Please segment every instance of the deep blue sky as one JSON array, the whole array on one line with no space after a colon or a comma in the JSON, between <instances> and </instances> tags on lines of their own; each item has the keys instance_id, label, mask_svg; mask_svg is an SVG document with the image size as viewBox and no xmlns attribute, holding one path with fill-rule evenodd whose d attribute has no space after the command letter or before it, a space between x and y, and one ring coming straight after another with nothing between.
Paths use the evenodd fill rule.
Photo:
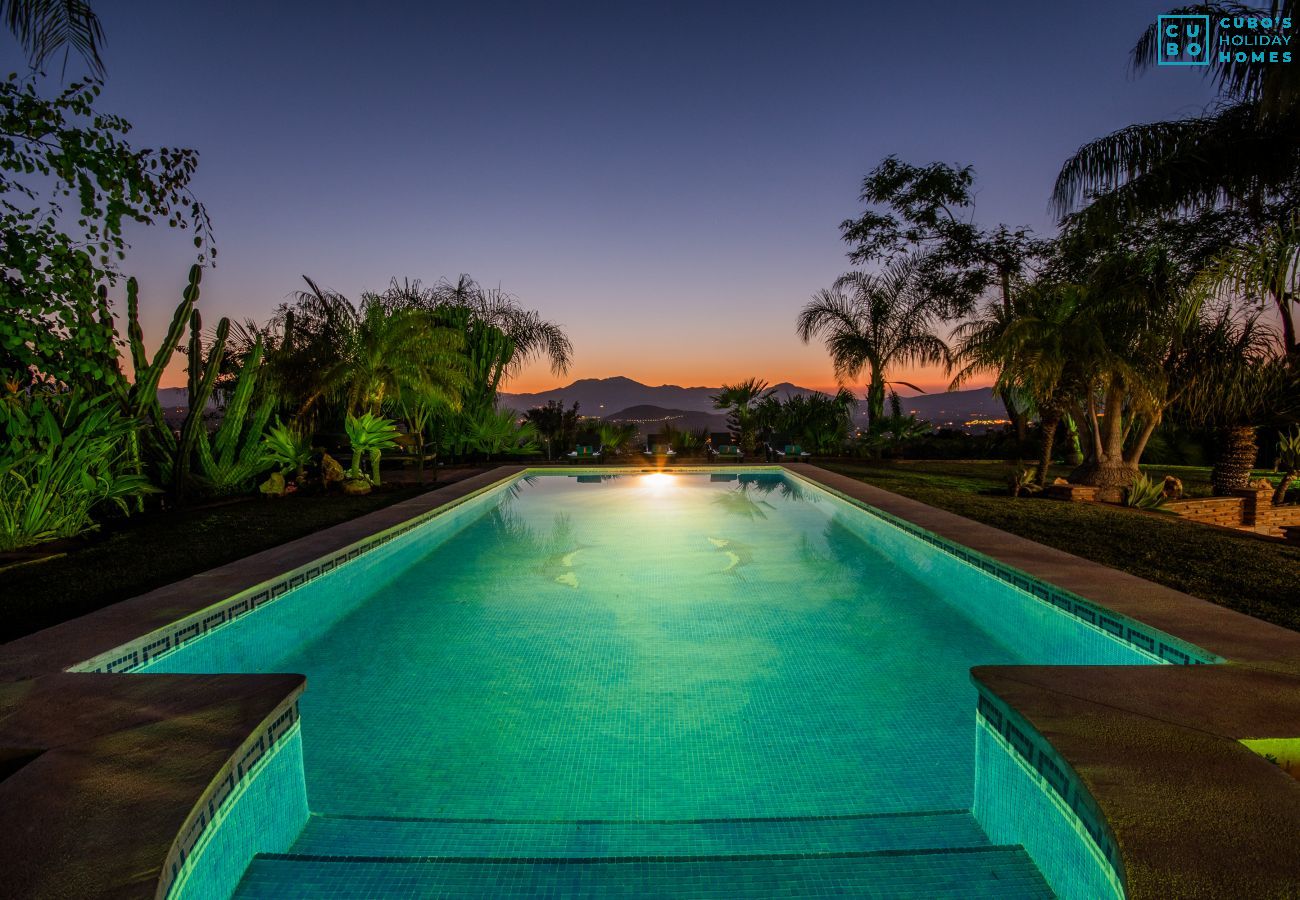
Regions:
<instances>
[{"instance_id":1,"label":"deep blue sky","mask_svg":"<svg viewBox=\"0 0 1300 900\"><path fill-rule=\"evenodd\" d=\"M195 186L213 217L220 254L200 301L207 316L265 317L307 275L351 295L385 285L392 275L434 279L463 272L504 287L568 328L578 351L573 376L626 375L654 383L712 384L753 375L820 386L833 382L822 350L799 345L792 324L801 303L847 267L837 225L856 210L860 179L883 156L973 164L979 177L978 220L1051 228L1047 199L1059 163L1082 142L1128 123L1195 112L1211 95L1194 69L1156 70L1134 79L1126 55L1143 28L1168 6L1151 2L743 3L206 3L98 0L107 35L105 108L134 121L138 143L194 146L203 159ZM155 338L168 320L192 254L183 237L157 229L136 233L127 268L142 279L147 333ZM542 366L516 381L516 390L556 384Z\"/></svg>"}]
</instances>

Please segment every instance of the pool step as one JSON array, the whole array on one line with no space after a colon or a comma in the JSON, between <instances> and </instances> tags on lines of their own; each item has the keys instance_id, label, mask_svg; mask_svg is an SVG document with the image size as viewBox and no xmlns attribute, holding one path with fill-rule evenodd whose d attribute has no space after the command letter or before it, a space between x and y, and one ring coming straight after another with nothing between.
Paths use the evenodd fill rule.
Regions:
<instances>
[{"instance_id":1,"label":"pool step","mask_svg":"<svg viewBox=\"0 0 1300 900\"><path fill-rule=\"evenodd\" d=\"M902 851L915 848L948 849L988 847L990 842L968 810L811 817L612 822L608 821L514 821L348 817L313 815L290 852L305 856L551 858L747 855L765 854Z\"/></svg>"},{"instance_id":2,"label":"pool step","mask_svg":"<svg viewBox=\"0 0 1300 900\"><path fill-rule=\"evenodd\" d=\"M987 846L962 849L642 858L528 859L347 858L330 856L272 855L256 857L246 872L234 898L245 900L327 897L333 900L350 898L485 897L649 897L740 898L857 896L862 897L954 897L996 900L1053 897L1023 848Z\"/></svg>"},{"instance_id":3,"label":"pool step","mask_svg":"<svg viewBox=\"0 0 1300 900\"><path fill-rule=\"evenodd\" d=\"M255 857L234 896L239 900L303 898L553 896L575 897L660 896L710 898L861 896L878 897L1046 898L1053 896L1023 848L992 845L967 809L940 811L817 817L648 821L531 821L383 818L313 815L289 853Z\"/></svg>"}]
</instances>

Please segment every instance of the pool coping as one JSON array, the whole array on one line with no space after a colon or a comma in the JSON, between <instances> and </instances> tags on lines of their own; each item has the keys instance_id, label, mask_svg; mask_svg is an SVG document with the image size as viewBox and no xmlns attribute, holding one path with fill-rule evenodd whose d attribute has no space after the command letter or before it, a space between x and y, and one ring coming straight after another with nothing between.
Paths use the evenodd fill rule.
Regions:
<instances>
[{"instance_id":1,"label":"pool coping","mask_svg":"<svg viewBox=\"0 0 1300 900\"><path fill-rule=\"evenodd\" d=\"M1249 860L1258 894L1282 894L1300 878L1300 864L1287 837L1300 831L1300 783L1238 743L1242 737L1293 737L1300 719L1300 634L1267 623L806 463L774 465L845 498L862 503L1227 659L1223 665L1147 667L979 667L971 674L977 685L1017 711L1077 772L1113 829L1132 897L1169 896L1174 883L1185 896L1220 896L1244 883L1239 862ZM146 634L157 632L240 595L249 595L342 550L369 548L530 469L526 466L503 466L0 646L0 689L35 683L57 686L59 703L81 716L92 715L103 694L77 687L114 676L65 672ZM39 807L61 791L30 764L0 784L0 797L16 782ZM184 679L186 691L205 680L214 705L231 692L231 683L279 676L150 676L151 684ZM32 853L17 857L0 844L0 864L40 871L45 889L31 896L62 896L49 859L35 862ZM155 896L180 827L159 853L155 881L145 890L147 878L111 885L119 896ZM594 472L720 471L727 466L610 466ZM12 717L0 717L0 750L32 746L12 730ZM213 751L209 786L235 754ZM193 792L188 803L173 801L187 823L203 803ZM98 807L126 806L133 797L99 794ZM1215 771L1212 782L1184 777L1204 765ZM1143 742L1164 735L1160 753L1143 752ZM1148 681L1151 671L1179 671L1183 681L1164 676ZM300 684L285 688L280 704L296 698ZM1251 817L1250 810L1267 810L1266 824ZM134 845L135 835L118 832L119 843ZM1187 814L1198 804L1213 816ZM1182 711L1175 722L1166 712L1174 706ZM565 470L545 468L537 474L559 474Z\"/></svg>"},{"instance_id":2,"label":"pool coping","mask_svg":"<svg viewBox=\"0 0 1300 900\"><path fill-rule=\"evenodd\" d=\"M1293 839L1300 830L1300 782L1241 744L1241 739L1296 736L1300 731L1300 634L810 464L786 464L784 468L835 493L870 506L1219 655L1226 661L1218 665L1122 666L980 666L971 671L976 688L1021 717L1079 777L1105 821L1099 824L1114 837L1129 898L1257 896L1290 898L1300 893L1300 858Z\"/></svg>"}]
</instances>

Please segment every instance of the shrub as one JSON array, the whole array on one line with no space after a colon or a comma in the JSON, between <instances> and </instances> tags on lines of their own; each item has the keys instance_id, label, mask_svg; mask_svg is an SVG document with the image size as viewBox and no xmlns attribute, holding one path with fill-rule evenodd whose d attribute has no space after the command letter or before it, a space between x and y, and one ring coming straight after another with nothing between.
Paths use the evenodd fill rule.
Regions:
<instances>
[{"instance_id":1,"label":"shrub","mask_svg":"<svg viewBox=\"0 0 1300 900\"><path fill-rule=\"evenodd\" d=\"M1012 498L1018 497L1023 493L1036 493L1041 490L1041 486L1037 483L1035 470L1031 468L1016 471L1008 476L1008 484Z\"/></svg>"},{"instance_id":2,"label":"shrub","mask_svg":"<svg viewBox=\"0 0 1300 900\"><path fill-rule=\"evenodd\" d=\"M6 435L5 446L0 451L0 550L6 551L85 533L97 527L91 515L105 503L129 513L127 500L155 490L144 476L134 471L127 441L134 436L136 423L124 417L107 396L85 399L79 392L59 395L38 395L14 399L0 407L0 422Z\"/></svg>"}]
</instances>

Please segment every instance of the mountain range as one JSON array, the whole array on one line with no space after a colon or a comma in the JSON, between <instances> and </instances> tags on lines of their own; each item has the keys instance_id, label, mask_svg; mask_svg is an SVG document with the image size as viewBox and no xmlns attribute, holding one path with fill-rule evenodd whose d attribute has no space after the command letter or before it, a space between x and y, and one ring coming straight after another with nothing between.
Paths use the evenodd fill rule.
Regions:
<instances>
[{"instance_id":1,"label":"mountain range","mask_svg":"<svg viewBox=\"0 0 1300 900\"><path fill-rule=\"evenodd\" d=\"M580 379L567 386L537 393L499 394L501 404L521 412L556 399L568 406L577 401L581 414L617 420L648 422L670 418L677 427L717 426L726 419L714 407L711 397L720 391L717 387L650 386L622 376ZM1005 409L989 387L925 394L902 398L902 411L932 422L937 427L961 427L968 421L1005 418ZM787 381L773 386L779 396L814 392ZM858 409L858 418L865 417L865 402ZM710 418L696 421L701 414L707 414Z\"/></svg>"},{"instance_id":2,"label":"mountain range","mask_svg":"<svg viewBox=\"0 0 1300 900\"><path fill-rule=\"evenodd\" d=\"M498 398L503 405L521 411L545 404L551 400L558 400L568 405L577 402L582 415L604 417L635 406L655 406L670 410L716 413L711 397L719 392L720 387L683 387L675 385L650 386L622 376L580 379L567 386L542 392L517 394L501 393ZM811 393L812 389L799 387L787 382L772 386L780 396L786 397L793 393Z\"/></svg>"}]
</instances>

